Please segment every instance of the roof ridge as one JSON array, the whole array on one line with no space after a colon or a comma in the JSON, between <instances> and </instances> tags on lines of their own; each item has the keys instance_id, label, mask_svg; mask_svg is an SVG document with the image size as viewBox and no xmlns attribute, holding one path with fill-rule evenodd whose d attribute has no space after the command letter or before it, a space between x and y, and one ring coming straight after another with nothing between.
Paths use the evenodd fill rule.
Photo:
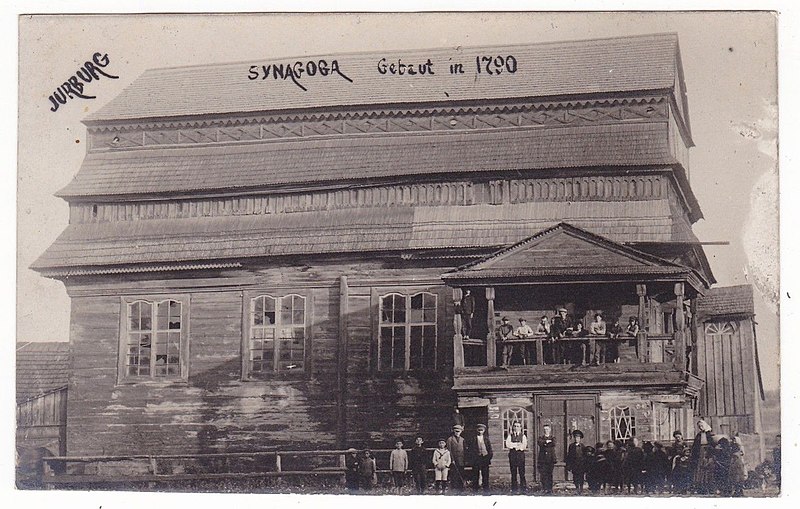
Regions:
<instances>
[{"instance_id":1,"label":"roof ridge","mask_svg":"<svg viewBox=\"0 0 800 509\"><path fill-rule=\"evenodd\" d=\"M469 46L458 45L454 46L444 46L383 50L348 51L338 54L342 57L347 56L378 54L385 55L408 52L423 52L464 51L488 48L517 48L537 46L555 46L569 44L575 44L605 41L664 38L670 36L677 41L678 35L675 31L669 32L646 33L622 36L611 36L580 39L557 40L526 43L500 44L488 44ZM253 59L201 64L191 64L150 68L145 70L140 76L150 72L183 69L220 67L230 65L237 65L245 63L253 63ZM273 60L312 59L322 57L332 57L332 52L306 55L291 55L271 57L261 57Z\"/></svg>"}]
</instances>

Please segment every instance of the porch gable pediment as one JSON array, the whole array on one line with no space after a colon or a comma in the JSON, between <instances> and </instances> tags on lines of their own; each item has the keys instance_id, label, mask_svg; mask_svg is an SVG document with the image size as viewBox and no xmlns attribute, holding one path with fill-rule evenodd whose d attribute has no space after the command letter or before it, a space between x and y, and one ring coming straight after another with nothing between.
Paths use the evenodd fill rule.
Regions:
<instances>
[{"instance_id":1,"label":"porch gable pediment","mask_svg":"<svg viewBox=\"0 0 800 509\"><path fill-rule=\"evenodd\" d=\"M464 266L449 274L445 275L445 279L468 277L472 278L489 277L506 277L540 275L633 274L674 274L688 272L690 268L638 251L563 222L501 250L483 259Z\"/></svg>"}]
</instances>

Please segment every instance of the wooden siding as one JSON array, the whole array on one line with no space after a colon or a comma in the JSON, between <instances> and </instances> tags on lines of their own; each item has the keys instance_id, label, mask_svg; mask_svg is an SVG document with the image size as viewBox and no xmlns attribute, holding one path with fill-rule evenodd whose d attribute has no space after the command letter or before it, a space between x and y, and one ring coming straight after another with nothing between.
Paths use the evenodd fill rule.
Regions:
<instances>
[{"instance_id":1,"label":"wooden siding","mask_svg":"<svg viewBox=\"0 0 800 509\"><path fill-rule=\"evenodd\" d=\"M69 454L123 454L132 451L144 454L262 450L301 443L306 448L322 448L336 445L340 418L346 418L345 441L362 446L391 446L396 435L422 431L431 442L453 406L451 371L452 319L445 287L433 277L440 269L393 269L373 270L336 265L239 271L228 280L221 278L213 280L223 288L203 288L204 279L173 281L121 281L101 287L88 285L72 301L72 342L75 362L69 397ZM188 376L186 380L117 383L120 297L153 293L142 287L159 286L166 296L174 292L190 295ZM404 288L403 281L418 281L407 286L435 292L439 298L438 315L440 370L422 374L388 374L376 372L370 359L374 349L372 293L389 288ZM262 380L244 381L242 375L242 353L246 347L242 335L246 295L268 290L270 294L296 293L307 297L310 316L309 364L303 374L279 374ZM350 312L347 321L348 357L344 416L340 416L335 398L340 305L338 275L353 274L349 300Z\"/></svg>"},{"instance_id":2,"label":"wooden siding","mask_svg":"<svg viewBox=\"0 0 800 509\"><path fill-rule=\"evenodd\" d=\"M706 419L717 432L729 434L744 433L757 433L760 427L758 421L757 381L754 357L754 347L752 331L752 322L748 319L730 322L734 325L734 332L730 335L706 335L705 329L707 322L699 324L697 328L697 362L698 376L704 380L705 384L700 394L697 415ZM721 326L728 322L724 321L716 322Z\"/></svg>"},{"instance_id":3,"label":"wooden siding","mask_svg":"<svg viewBox=\"0 0 800 509\"><path fill-rule=\"evenodd\" d=\"M661 199L675 194L674 185L666 174L643 173L635 175L582 176L481 181L459 181L428 183L411 183L403 185L365 186L355 188L287 193L253 194L207 198L84 203L79 201L70 205L70 224L204 217L263 215L373 207L417 206L465 206L481 204L522 203L544 201L617 201Z\"/></svg>"},{"instance_id":4,"label":"wooden siding","mask_svg":"<svg viewBox=\"0 0 800 509\"><path fill-rule=\"evenodd\" d=\"M62 388L26 401L17 405L16 418L16 445L21 448L42 447L47 448L53 455L63 455L66 451L67 399L67 388Z\"/></svg>"}]
</instances>

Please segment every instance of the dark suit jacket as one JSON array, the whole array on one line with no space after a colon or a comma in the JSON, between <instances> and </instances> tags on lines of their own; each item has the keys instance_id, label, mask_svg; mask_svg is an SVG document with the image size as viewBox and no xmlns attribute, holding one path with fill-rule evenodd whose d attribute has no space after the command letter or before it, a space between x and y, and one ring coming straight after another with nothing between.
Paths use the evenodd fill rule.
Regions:
<instances>
[{"instance_id":1,"label":"dark suit jacket","mask_svg":"<svg viewBox=\"0 0 800 509\"><path fill-rule=\"evenodd\" d=\"M470 464L475 464L479 457L479 453L478 440L477 435L470 437L468 443L467 452ZM488 454L488 459L490 463L493 456L493 451L491 442L487 434L483 434L484 441Z\"/></svg>"},{"instance_id":2,"label":"dark suit jacket","mask_svg":"<svg viewBox=\"0 0 800 509\"><path fill-rule=\"evenodd\" d=\"M546 439L544 436L540 436L537 442L538 445L537 464L543 467L553 467L556 462L556 451L555 453L556 446L554 437L552 435Z\"/></svg>"},{"instance_id":3,"label":"dark suit jacket","mask_svg":"<svg viewBox=\"0 0 800 509\"><path fill-rule=\"evenodd\" d=\"M568 470L574 473L577 472L585 472L587 469L587 465L586 446L582 443L579 445L574 442L570 444L566 458L566 466Z\"/></svg>"}]
</instances>

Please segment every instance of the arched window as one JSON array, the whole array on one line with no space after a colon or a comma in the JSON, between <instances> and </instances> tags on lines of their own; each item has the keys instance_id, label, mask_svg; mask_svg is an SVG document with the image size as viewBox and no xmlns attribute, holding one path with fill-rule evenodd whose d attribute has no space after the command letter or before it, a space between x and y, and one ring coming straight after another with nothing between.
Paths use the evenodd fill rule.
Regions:
<instances>
[{"instance_id":1,"label":"arched window","mask_svg":"<svg viewBox=\"0 0 800 509\"><path fill-rule=\"evenodd\" d=\"M437 324L437 297L434 293L423 292L407 295L395 292L380 297L379 335L378 346L379 370L412 370L435 369L436 364Z\"/></svg>"},{"instance_id":2,"label":"arched window","mask_svg":"<svg viewBox=\"0 0 800 509\"><path fill-rule=\"evenodd\" d=\"M126 303L127 312L126 329L123 334L127 341L123 351L124 359L124 367L123 378L150 378L161 379L178 378L184 375L181 363L185 340L184 321L184 306L181 301L170 299L160 301L137 299Z\"/></svg>"},{"instance_id":3,"label":"arched window","mask_svg":"<svg viewBox=\"0 0 800 509\"><path fill-rule=\"evenodd\" d=\"M250 311L247 372L249 377L255 377L269 373L283 371L303 371L305 364L306 322L305 297L293 294L281 297L275 297L268 295L260 295L250 300Z\"/></svg>"},{"instance_id":4,"label":"arched window","mask_svg":"<svg viewBox=\"0 0 800 509\"><path fill-rule=\"evenodd\" d=\"M632 414L629 407L625 406L616 406L610 410L611 428L610 438L613 440L626 440L636 435L635 425L635 418Z\"/></svg>"},{"instance_id":5,"label":"arched window","mask_svg":"<svg viewBox=\"0 0 800 509\"><path fill-rule=\"evenodd\" d=\"M522 433L530 440L529 431L530 412L524 408L520 407L511 407L502 412L503 428L503 442L502 440L503 449L506 449L505 444L506 439L511 435L512 427L515 422L519 422L522 427Z\"/></svg>"},{"instance_id":6,"label":"arched window","mask_svg":"<svg viewBox=\"0 0 800 509\"><path fill-rule=\"evenodd\" d=\"M731 322L727 322L723 323L719 322L710 322L705 324L705 333L707 336L716 335L725 336L723 335L732 336L735 332L735 325Z\"/></svg>"}]
</instances>

